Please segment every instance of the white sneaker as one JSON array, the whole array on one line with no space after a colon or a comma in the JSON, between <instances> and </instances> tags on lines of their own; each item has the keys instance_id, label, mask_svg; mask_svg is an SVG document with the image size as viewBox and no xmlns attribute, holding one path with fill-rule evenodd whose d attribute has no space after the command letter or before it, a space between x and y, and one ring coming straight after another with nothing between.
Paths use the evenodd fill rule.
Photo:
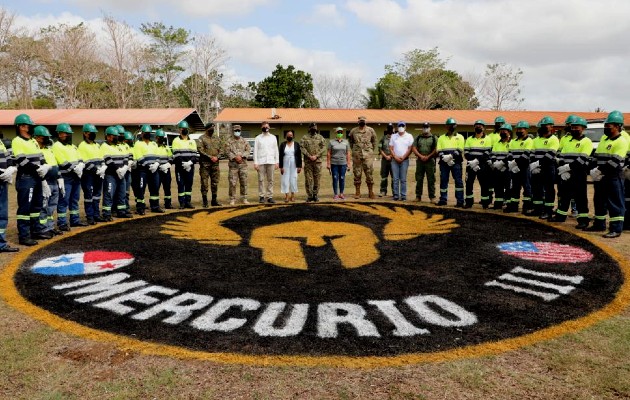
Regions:
<instances>
[{"instance_id":1,"label":"white sneaker","mask_svg":"<svg viewBox=\"0 0 630 400\"><path fill-rule=\"evenodd\" d=\"M229 203L229 205L233 206L234 204L235 206L235 200L233 199L231 199Z\"/></svg>"},{"instance_id":2,"label":"white sneaker","mask_svg":"<svg viewBox=\"0 0 630 400\"><path fill-rule=\"evenodd\" d=\"M242 198L242 203L245 204L249 204L249 202L245 197L243 200Z\"/></svg>"}]
</instances>

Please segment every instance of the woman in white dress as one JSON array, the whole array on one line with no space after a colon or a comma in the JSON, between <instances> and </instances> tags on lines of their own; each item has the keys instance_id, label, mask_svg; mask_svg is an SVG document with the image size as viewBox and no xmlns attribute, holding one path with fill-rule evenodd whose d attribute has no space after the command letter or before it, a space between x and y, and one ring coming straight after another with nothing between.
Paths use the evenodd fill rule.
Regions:
<instances>
[{"instance_id":1,"label":"woman in white dress","mask_svg":"<svg viewBox=\"0 0 630 400\"><path fill-rule=\"evenodd\" d=\"M281 192L285 194L285 202L295 201L295 194L298 190L297 181L297 175L302 171L302 156L300 147L298 143L294 141L294 132L290 130L285 133L286 141L281 143L279 149L279 157L281 177Z\"/></svg>"}]
</instances>

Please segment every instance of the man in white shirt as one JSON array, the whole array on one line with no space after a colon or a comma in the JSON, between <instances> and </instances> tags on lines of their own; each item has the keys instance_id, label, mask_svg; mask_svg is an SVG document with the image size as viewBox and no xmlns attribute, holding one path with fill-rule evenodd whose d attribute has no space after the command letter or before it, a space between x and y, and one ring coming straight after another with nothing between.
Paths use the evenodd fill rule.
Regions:
<instances>
[{"instance_id":1,"label":"man in white shirt","mask_svg":"<svg viewBox=\"0 0 630 400\"><path fill-rule=\"evenodd\" d=\"M269 123L265 121L261 126L262 133L255 138L253 159L255 169L258 173L259 193L259 203L264 203L265 199L269 203L275 203L273 196L274 170L279 168L279 153L277 140L275 136L270 133Z\"/></svg>"},{"instance_id":2,"label":"man in white shirt","mask_svg":"<svg viewBox=\"0 0 630 400\"><path fill-rule=\"evenodd\" d=\"M407 192L407 172L409 164L409 156L411 153L414 140L412 135L406 132L406 124L403 120L398 123L398 133L392 134L389 144L392 157L391 163L391 167L393 178L393 199L396 200L405 201Z\"/></svg>"}]
</instances>

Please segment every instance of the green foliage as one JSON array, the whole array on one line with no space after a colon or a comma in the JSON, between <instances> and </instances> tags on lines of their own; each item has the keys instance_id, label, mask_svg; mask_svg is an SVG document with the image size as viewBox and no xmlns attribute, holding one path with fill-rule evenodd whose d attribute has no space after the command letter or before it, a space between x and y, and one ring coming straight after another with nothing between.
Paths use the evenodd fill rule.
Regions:
<instances>
[{"instance_id":1,"label":"green foliage","mask_svg":"<svg viewBox=\"0 0 630 400\"><path fill-rule=\"evenodd\" d=\"M475 96L475 92L470 84L454 71L446 69L447 60L441 59L437 47L427 51L416 49L404 54L403 59L385 67L386 74L378 80L374 88L368 89L368 97L366 101L367 108L402 109L474 109L478 107L479 103Z\"/></svg>"},{"instance_id":2,"label":"green foliage","mask_svg":"<svg viewBox=\"0 0 630 400\"><path fill-rule=\"evenodd\" d=\"M228 107L233 108L244 108L253 106L253 101L255 94L250 87L244 85L240 83L234 83L228 90L224 95L222 99L222 106L226 108Z\"/></svg>"},{"instance_id":3,"label":"green foliage","mask_svg":"<svg viewBox=\"0 0 630 400\"><path fill-rule=\"evenodd\" d=\"M315 97L312 76L300 70L296 70L294 66L290 65L286 68L278 64L270 77L266 78L257 84L250 81L248 88L256 93L253 103L254 107L260 107L265 108L272 107L295 108L319 108L319 103Z\"/></svg>"},{"instance_id":4,"label":"green foliage","mask_svg":"<svg viewBox=\"0 0 630 400\"><path fill-rule=\"evenodd\" d=\"M184 54L183 47L190 43L190 32L182 28L176 28L172 26L166 27L162 22L155 22L153 23L143 23L140 30L151 39L153 43L149 47L149 52L153 58L154 63L149 72L165 83L167 88L172 84L177 73L185 70L179 63Z\"/></svg>"}]
</instances>

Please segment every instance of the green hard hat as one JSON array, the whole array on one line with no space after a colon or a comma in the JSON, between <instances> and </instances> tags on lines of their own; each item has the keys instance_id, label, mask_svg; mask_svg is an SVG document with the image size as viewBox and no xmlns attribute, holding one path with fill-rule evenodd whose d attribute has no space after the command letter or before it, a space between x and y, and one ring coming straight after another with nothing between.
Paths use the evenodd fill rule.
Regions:
<instances>
[{"instance_id":1,"label":"green hard hat","mask_svg":"<svg viewBox=\"0 0 630 400\"><path fill-rule=\"evenodd\" d=\"M65 133L72 134L73 132L69 124L67 123L61 123L56 126L56 132L61 132Z\"/></svg>"},{"instance_id":2,"label":"green hard hat","mask_svg":"<svg viewBox=\"0 0 630 400\"><path fill-rule=\"evenodd\" d=\"M39 125L34 128L34 131L33 136L38 136L51 137L51 134L50 134L48 129L44 126Z\"/></svg>"},{"instance_id":3,"label":"green hard hat","mask_svg":"<svg viewBox=\"0 0 630 400\"><path fill-rule=\"evenodd\" d=\"M119 132L117 127L113 126L108 126L105 131L105 135L108 135L119 136Z\"/></svg>"},{"instance_id":4,"label":"green hard hat","mask_svg":"<svg viewBox=\"0 0 630 400\"><path fill-rule=\"evenodd\" d=\"M177 128L184 129L188 129L189 127L189 125L187 121L183 120L177 124Z\"/></svg>"},{"instance_id":5,"label":"green hard hat","mask_svg":"<svg viewBox=\"0 0 630 400\"><path fill-rule=\"evenodd\" d=\"M545 116L540 120L539 124L540 126L545 125L554 125L554 121L551 117L547 116Z\"/></svg>"},{"instance_id":6,"label":"green hard hat","mask_svg":"<svg viewBox=\"0 0 630 400\"><path fill-rule=\"evenodd\" d=\"M147 124L145 124L141 126L141 132L145 133L148 132L152 132L152 128L151 125Z\"/></svg>"},{"instance_id":7,"label":"green hard hat","mask_svg":"<svg viewBox=\"0 0 630 400\"><path fill-rule=\"evenodd\" d=\"M500 124L505 124L506 122L505 118L502 116L498 116L499 117L496 117L494 122L496 123L494 124L502 123Z\"/></svg>"},{"instance_id":8,"label":"green hard hat","mask_svg":"<svg viewBox=\"0 0 630 400\"><path fill-rule=\"evenodd\" d=\"M484 120L480 119L478 120L476 120L473 125L481 125L485 126L486 125Z\"/></svg>"},{"instance_id":9,"label":"green hard hat","mask_svg":"<svg viewBox=\"0 0 630 400\"><path fill-rule=\"evenodd\" d=\"M613 110L615 111L610 112L605 121L605 123L611 123L624 125L624 118L623 114L619 111L617 110Z\"/></svg>"},{"instance_id":10,"label":"green hard hat","mask_svg":"<svg viewBox=\"0 0 630 400\"><path fill-rule=\"evenodd\" d=\"M505 124L501 125L500 130L507 130L511 132L513 131L512 125L508 123L503 123Z\"/></svg>"},{"instance_id":11,"label":"green hard hat","mask_svg":"<svg viewBox=\"0 0 630 400\"><path fill-rule=\"evenodd\" d=\"M82 130L84 132L97 133L98 131L94 124L88 123L86 124L84 124Z\"/></svg>"},{"instance_id":12,"label":"green hard hat","mask_svg":"<svg viewBox=\"0 0 630 400\"><path fill-rule=\"evenodd\" d=\"M163 130L161 129L157 129L155 132L156 137L164 137L166 136Z\"/></svg>"},{"instance_id":13,"label":"green hard hat","mask_svg":"<svg viewBox=\"0 0 630 400\"><path fill-rule=\"evenodd\" d=\"M457 123L455 119L451 117L450 117L446 120L445 125L456 125Z\"/></svg>"},{"instance_id":14,"label":"green hard hat","mask_svg":"<svg viewBox=\"0 0 630 400\"><path fill-rule=\"evenodd\" d=\"M516 125L516 129L522 128L527 129L531 128L530 127L529 123L527 121L521 120Z\"/></svg>"},{"instance_id":15,"label":"green hard hat","mask_svg":"<svg viewBox=\"0 0 630 400\"><path fill-rule=\"evenodd\" d=\"M580 125L586 128L588 126L585 118L578 116L576 116L576 117L572 123L570 124L573 125Z\"/></svg>"},{"instance_id":16,"label":"green hard hat","mask_svg":"<svg viewBox=\"0 0 630 400\"><path fill-rule=\"evenodd\" d=\"M118 130L119 134L124 134L125 130L123 126L121 125L117 125L115 126Z\"/></svg>"},{"instance_id":17,"label":"green hard hat","mask_svg":"<svg viewBox=\"0 0 630 400\"><path fill-rule=\"evenodd\" d=\"M14 124L17 125L34 125L34 123L31 119L29 115L25 114L19 114L19 115L15 117Z\"/></svg>"},{"instance_id":18,"label":"green hard hat","mask_svg":"<svg viewBox=\"0 0 630 400\"><path fill-rule=\"evenodd\" d=\"M565 124L569 125L573 124L575 120L577 117L577 115L572 114L566 117Z\"/></svg>"},{"instance_id":19,"label":"green hard hat","mask_svg":"<svg viewBox=\"0 0 630 400\"><path fill-rule=\"evenodd\" d=\"M127 140L133 140L134 138L134 137L132 133L128 131L124 131L124 139Z\"/></svg>"}]
</instances>

